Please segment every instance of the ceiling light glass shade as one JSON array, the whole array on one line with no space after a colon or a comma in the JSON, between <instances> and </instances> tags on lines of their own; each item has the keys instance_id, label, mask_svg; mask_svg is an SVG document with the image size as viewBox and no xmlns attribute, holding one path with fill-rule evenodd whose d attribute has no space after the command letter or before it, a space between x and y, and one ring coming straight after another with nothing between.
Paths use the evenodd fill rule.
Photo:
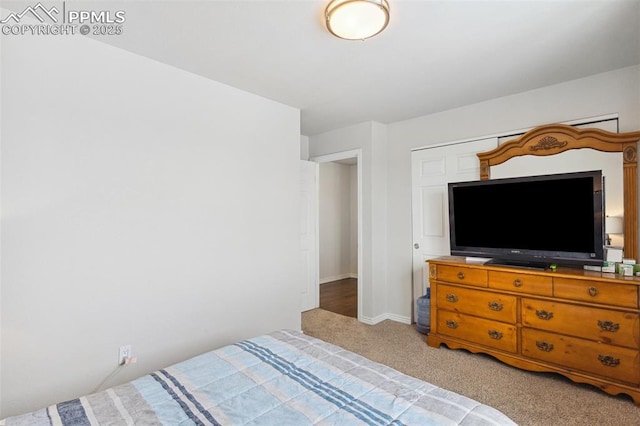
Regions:
<instances>
[{"instance_id":1,"label":"ceiling light glass shade","mask_svg":"<svg viewBox=\"0 0 640 426\"><path fill-rule=\"evenodd\" d=\"M325 16L327 29L334 35L340 38L352 40L362 40L374 36L382 31L387 25L389 21L389 6L387 0L334 0L330 2L325 11Z\"/></svg>"}]
</instances>

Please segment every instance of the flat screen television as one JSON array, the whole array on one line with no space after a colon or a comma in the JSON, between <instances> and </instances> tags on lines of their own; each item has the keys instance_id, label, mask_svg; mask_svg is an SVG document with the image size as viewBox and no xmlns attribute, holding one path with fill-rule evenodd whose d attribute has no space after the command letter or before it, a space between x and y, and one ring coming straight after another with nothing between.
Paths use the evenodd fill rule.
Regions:
<instances>
[{"instance_id":1,"label":"flat screen television","mask_svg":"<svg viewBox=\"0 0 640 426\"><path fill-rule=\"evenodd\" d=\"M604 181L601 171L580 172L478 181L448 183L451 255L491 258L491 263L538 268L545 268L552 264L565 265L599 265L604 259Z\"/></svg>"}]
</instances>

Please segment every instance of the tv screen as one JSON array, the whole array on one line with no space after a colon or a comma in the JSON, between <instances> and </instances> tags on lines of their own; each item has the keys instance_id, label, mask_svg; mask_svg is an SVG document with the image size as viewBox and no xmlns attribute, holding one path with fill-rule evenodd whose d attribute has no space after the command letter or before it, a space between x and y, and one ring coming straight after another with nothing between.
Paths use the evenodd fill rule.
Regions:
<instances>
[{"instance_id":1,"label":"tv screen","mask_svg":"<svg viewBox=\"0 0 640 426\"><path fill-rule=\"evenodd\" d=\"M604 185L601 171L583 172L466 182L448 183L451 255L493 258L494 263L514 264L520 266L544 267L550 264L599 264L603 261Z\"/></svg>"}]
</instances>

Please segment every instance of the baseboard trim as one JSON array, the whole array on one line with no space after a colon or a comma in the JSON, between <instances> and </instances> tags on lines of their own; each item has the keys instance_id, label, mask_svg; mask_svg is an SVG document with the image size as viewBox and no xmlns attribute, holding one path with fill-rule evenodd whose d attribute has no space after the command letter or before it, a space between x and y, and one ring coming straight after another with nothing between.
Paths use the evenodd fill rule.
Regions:
<instances>
[{"instance_id":1,"label":"baseboard trim","mask_svg":"<svg viewBox=\"0 0 640 426\"><path fill-rule=\"evenodd\" d=\"M345 273L347 274L342 274L330 277L320 278L319 280L319 284L323 284L327 283L344 279L353 278L357 279L358 277L359 276L355 273Z\"/></svg>"},{"instance_id":2,"label":"baseboard trim","mask_svg":"<svg viewBox=\"0 0 640 426\"><path fill-rule=\"evenodd\" d=\"M373 317L366 317L362 316L359 320L364 323L370 325L375 325L383 321L388 319L397 322L407 324L412 324L411 318L399 315L389 313L385 313L372 318Z\"/></svg>"}]
</instances>

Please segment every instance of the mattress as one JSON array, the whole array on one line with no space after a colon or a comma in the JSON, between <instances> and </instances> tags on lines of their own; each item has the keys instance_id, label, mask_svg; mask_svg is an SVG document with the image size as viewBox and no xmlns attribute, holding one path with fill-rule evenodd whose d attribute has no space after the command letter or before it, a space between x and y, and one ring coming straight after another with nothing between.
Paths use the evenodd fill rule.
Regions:
<instances>
[{"instance_id":1,"label":"mattress","mask_svg":"<svg viewBox=\"0 0 640 426\"><path fill-rule=\"evenodd\" d=\"M296 331L283 330L243 341L200 355L124 384L100 392L57 404L29 413L0 421L0 425L284 425L357 425L515 425L506 415L495 409L466 397L411 377L336 346Z\"/></svg>"}]
</instances>

